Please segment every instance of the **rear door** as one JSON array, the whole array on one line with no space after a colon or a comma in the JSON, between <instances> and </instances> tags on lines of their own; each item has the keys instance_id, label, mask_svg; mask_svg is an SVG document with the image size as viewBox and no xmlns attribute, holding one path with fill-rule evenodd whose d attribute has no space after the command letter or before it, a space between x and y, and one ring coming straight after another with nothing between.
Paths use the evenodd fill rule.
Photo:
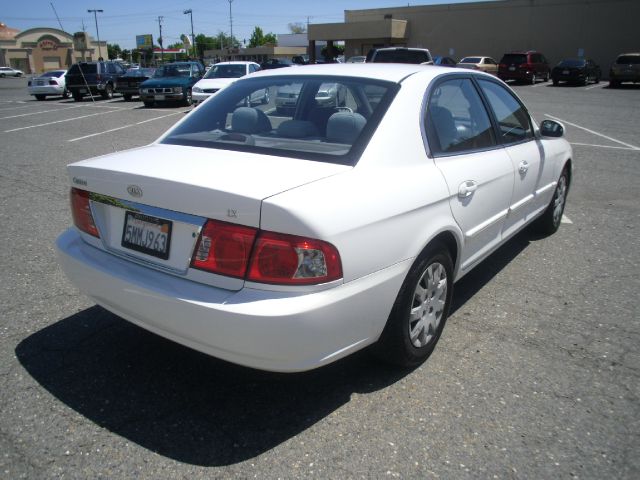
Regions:
<instances>
[{"instance_id":1,"label":"rear door","mask_svg":"<svg viewBox=\"0 0 640 480\"><path fill-rule=\"evenodd\" d=\"M514 169L510 158L498 142L488 113L475 86L469 77L454 76L440 82L432 89L425 118L425 128L431 153L448 186L450 206L455 219L464 234L464 247L461 257L461 269L467 270L480 260L500 243L502 230L512 193L514 178Z\"/></svg>"}]
</instances>

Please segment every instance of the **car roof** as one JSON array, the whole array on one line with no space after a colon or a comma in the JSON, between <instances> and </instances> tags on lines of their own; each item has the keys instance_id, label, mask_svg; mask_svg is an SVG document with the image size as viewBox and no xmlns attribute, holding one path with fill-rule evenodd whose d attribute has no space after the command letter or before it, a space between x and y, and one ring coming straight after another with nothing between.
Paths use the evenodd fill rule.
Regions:
<instances>
[{"instance_id":1,"label":"car roof","mask_svg":"<svg viewBox=\"0 0 640 480\"><path fill-rule=\"evenodd\" d=\"M447 67L414 64L386 63L366 63L362 64L348 63L334 63L330 64L325 64L307 65L303 67L295 67L273 70L264 70L251 75L252 77L259 76L333 76L356 77L376 79L399 83L407 77L416 73L422 73L428 77L434 77L447 71ZM459 70L451 68L452 73Z\"/></svg>"},{"instance_id":2,"label":"car roof","mask_svg":"<svg viewBox=\"0 0 640 480\"><path fill-rule=\"evenodd\" d=\"M212 65L212 67L214 67L218 65L240 65L257 64L256 62L250 61L222 61Z\"/></svg>"}]
</instances>

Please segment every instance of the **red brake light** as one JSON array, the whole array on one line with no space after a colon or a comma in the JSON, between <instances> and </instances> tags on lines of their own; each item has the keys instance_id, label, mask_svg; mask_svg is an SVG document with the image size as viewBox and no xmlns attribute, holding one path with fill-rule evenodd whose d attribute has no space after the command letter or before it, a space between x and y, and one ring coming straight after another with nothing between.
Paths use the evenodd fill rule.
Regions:
<instances>
[{"instance_id":1,"label":"red brake light","mask_svg":"<svg viewBox=\"0 0 640 480\"><path fill-rule=\"evenodd\" d=\"M90 206L89 192L81 190L72 187L70 196L72 215L75 226L84 232L99 238L100 236L93 218Z\"/></svg>"},{"instance_id":2,"label":"red brake light","mask_svg":"<svg viewBox=\"0 0 640 480\"><path fill-rule=\"evenodd\" d=\"M342 271L340 257L336 248L329 243L318 240L270 232L261 232L257 238L250 264L247 280L264 283L296 285L303 285L324 283L336 280L342 277Z\"/></svg>"},{"instance_id":3,"label":"red brake light","mask_svg":"<svg viewBox=\"0 0 640 480\"><path fill-rule=\"evenodd\" d=\"M257 229L212 220L207 220L198 239L191 263L192 267L223 275L244 278L246 271Z\"/></svg>"}]
</instances>

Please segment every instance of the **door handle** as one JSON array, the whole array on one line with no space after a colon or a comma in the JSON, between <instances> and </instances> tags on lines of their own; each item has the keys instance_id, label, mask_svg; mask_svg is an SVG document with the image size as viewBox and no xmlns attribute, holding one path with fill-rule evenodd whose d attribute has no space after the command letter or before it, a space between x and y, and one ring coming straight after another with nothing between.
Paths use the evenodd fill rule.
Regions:
<instances>
[{"instance_id":1,"label":"door handle","mask_svg":"<svg viewBox=\"0 0 640 480\"><path fill-rule=\"evenodd\" d=\"M458 196L461 198L465 198L471 196L476 190L478 185L476 181L471 180L467 180L459 185Z\"/></svg>"},{"instance_id":2,"label":"door handle","mask_svg":"<svg viewBox=\"0 0 640 480\"><path fill-rule=\"evenodd\" d=\"M529 168L529 163L525 160L519 164L519 173L525 175Z\"/></svg>"}]
</instances>

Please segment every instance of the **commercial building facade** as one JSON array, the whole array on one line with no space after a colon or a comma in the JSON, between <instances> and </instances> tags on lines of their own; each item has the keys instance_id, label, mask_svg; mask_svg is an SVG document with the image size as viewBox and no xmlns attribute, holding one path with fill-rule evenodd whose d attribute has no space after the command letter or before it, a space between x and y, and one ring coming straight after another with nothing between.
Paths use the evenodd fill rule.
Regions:
<instances>
[{"instance_id":1,"label":"commercial building facade","mask_svg":"<svg viewBox=\"0 0 640 480\"><path fill-rule=\"evenodd\" d=\"M429 5L345 11L345 23L309 24L310 48L317 40L329 41L345 40L345 56L364 55L373 47L397 46L429 48L433 55L444 55L458 58L473 55L487 55L499 60L503 53L518 50L537 50L544 53L552 64L564 58L581 57L594 59L606 72L610 64L620 52L640 51L640 43L637 25L640 14L640 2L636 0L499 0L470 3Z\"/></svg>"},{"instance_id":2,"label":"commercial building facade","mask_svg":"<svg viewBox=\"0 0 640 480\"><path fill-rule=\"evenodd\" d=\"M100 56L107 57L107 46L105 41L101 41L99 46L88 34L75 35L53 28L40 27L42 28L34 28L8 35L0 36L0 66L8 66L19 69L28 74L34 74L57 69L68 69L73 63L83 60L97 60Z\"/></svg>"}]
</instances>

